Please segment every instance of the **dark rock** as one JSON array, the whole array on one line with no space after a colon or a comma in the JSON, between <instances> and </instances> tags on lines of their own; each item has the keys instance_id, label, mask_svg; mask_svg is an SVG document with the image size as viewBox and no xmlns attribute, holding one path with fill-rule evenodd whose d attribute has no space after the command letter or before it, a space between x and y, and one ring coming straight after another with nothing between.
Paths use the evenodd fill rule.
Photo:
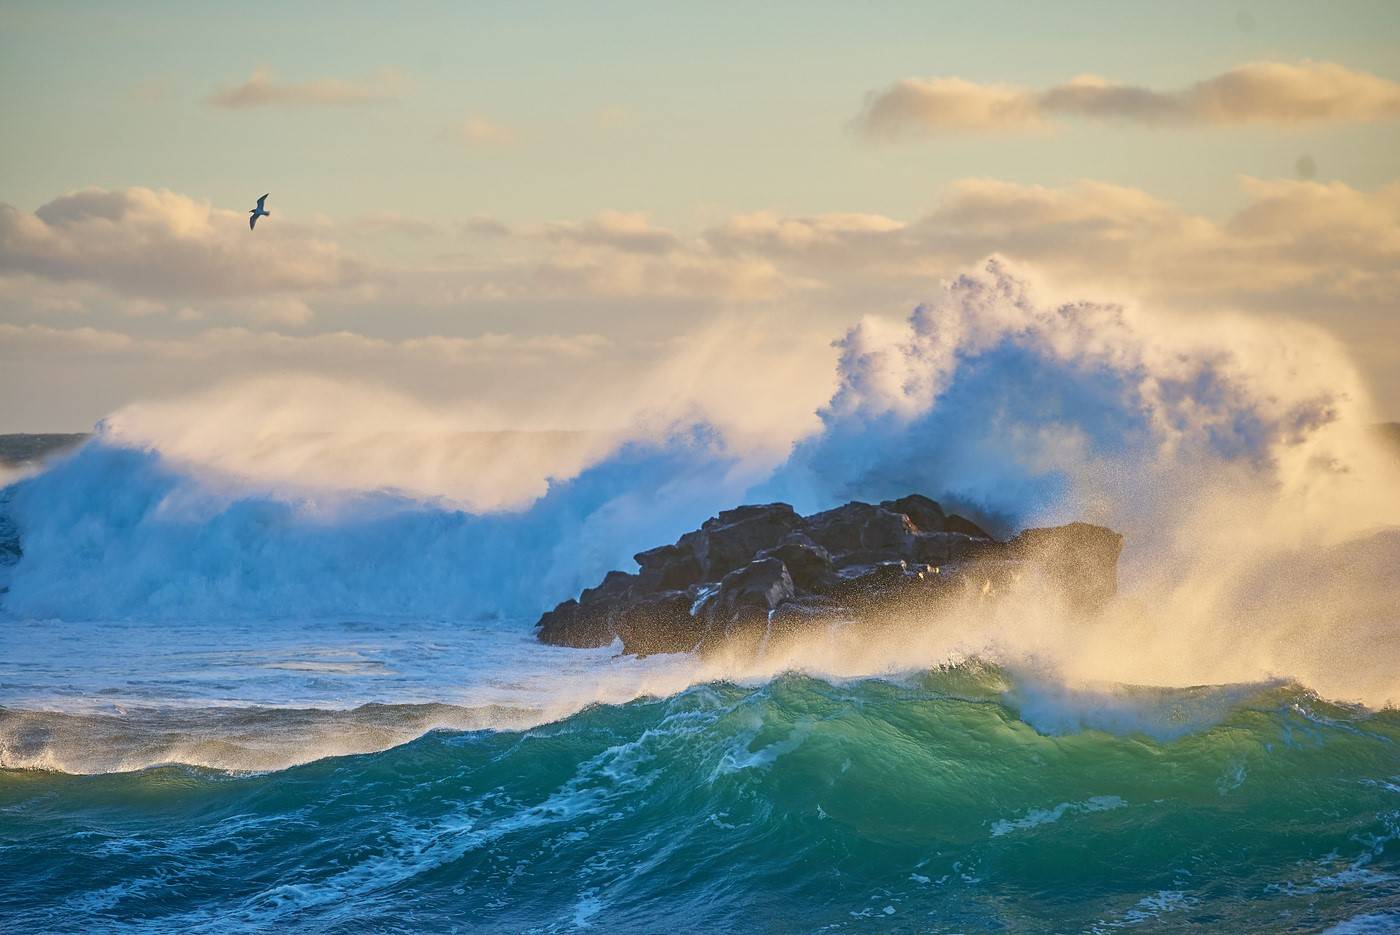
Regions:
<instances>
[{"instance_id":1,"label":"dark rock","mask_svg":"<svg viewBox=\"0 0 1400 935\"><path fill-rule=\"evenodd\" d=\"M802 520L789 504L774 503L765 505L745 506L723 512L705 522L699 530L682 536L677 547L691 550L702 572L702 580L713 581L746 564L761 550L775 546L791 532L801 526Z\"/></svg>"},{"instance_id":2,"label":"dark rock","mask_svg":"<svg viewBox=\"0 0 1400 935\"><path fill-rule=\"evenodd\" d=\"M618 571L608 573L598 586L584 590L578 600L567 600L542 616L537 625L537 636L543 642L580 648L595 648L608 645L617 637L615 620L619 612L631 599L637 576Z\"/></svg>"},{"instance_id":3,"label":"dark rock","mask_svg":"<svg viewBox=\"0 0 1400 935\"><path fill-rule=\"evenodd\" d=\"M940 565L965 560L981 552L986 551L988 546L994 544L989 540L972 536L959 532L936 532L932 533L921 533L915 537L911 554L911 558L916 562L932 565Z\"/></svg>"},{"instance_id":4,"label":"dark rock","mask_svg":"<svg viewBox=\"0 0 1400 935\"><path fill-rule=\"evenodd\" d=\"M912 494L895 500L883 501L880 506L890 511L904 514L913 524L919 532L934 533L945 531L946 517L940 505L928 497L917 494Z\"/></svg>"},{"instance_id":5,"label":"dark rock","mask_svg":"<svg viewBox=\"0 0 1400 935\"><path fill-rule=\"evenodd\" d=\"M1116 593L1116 569L1123 542L1121 535L1105 528L1076 521L1065 526L1024 530L1007 543L1008 554L1039 566L1048 579L1061 589L1075 609L1090 610L1100 607Z\"/></svg>"},{"instance_id":6,"label":"dark rock","mask_svg":"<svg viewBox=\"0 0 1400 935\"><path fill-rule=\"evenodd\" d=\"M809 538L837 557L839 565L847 563L844 559L850 556L875 553L903 555L908 551L918 530L906 515L858 501L808 517L803 525L803 530Z\"/></svg>"},{"instance_id":7,"label":"dark rock","mask_svg":"<svg viewBox=\"0 0 1400 935\"><path fill-rule=\"evenodd\" d=\"M726 574L713 598L705 604L706 632L701 644L701 650L713 650L722 646L743 652L757 653L767 640L770 614L783 602L795 596L791 577L782 562L775 558L764 558Z\"/></svg>"},{"instance_id":8,"label":"dark rock","mask_svg":"<svg viewBox=\"0 0 1400 935\"><path fill-rule=\"evenodd\" d=\"M638 576L620 571L610 571L599 585L593 588L584 589L580 596L579 601L580 605L601 604L628 597L634 585L638 580Z\"/></svg>"},{"instance_id":9,"label":"dark rock","mask_svg":"<svg viewBox=\"0 0 1400 935\"><path fill-rule=\"evenodd\" d=\"M994 601L1032 571L1059 588L1075 609L1094 611L1114 594L1121 537L1107 529L1080 523L1055 528L1026 530L1008 542L999 542L966 518L946 513L930 498L912 495L876 505L855 502L802 519L786 503L746 506L720 513L674 543L636 554L639 573L611 572L597 585L541 616L538 636L543 642L582 647L605 646L620 638L624 652L637 654L718 649L757 652L817 627L878 621L885 610L914 613L909 619L937 619L927 612L954 600Z\"/></svg>"},{"instance_id":10,"label":"dark rock","mask_svg":"<svg viewBox=\"0 0 1400 935\"><path fill-rule=\"evenodd\" d=\"M796 594L791 576L785 564L779 559L770 557L758 559L726 575L713 598L704 606L711 623L725 624L742 618L747 619L759 617L766 621L769 613L784 601L793 598Z\"/></svg>"},{"instance_id":11,"label":"dark rock","mask_svg":"<svg viewBox=\"0 0 1400 935\"><path fill-rule=\"evenodd\" d=\"M700 564L691 548L678 545L666 545L633 556L641 568L639 575L639 585L650 591L685 589L703 580L704 575Z\"/></svg>"},{"instance_id":12,"label":"dark rock","mask_svg":"<svg viewBox=\"0 0 1400 935\"><path fill-rule=\"evenodd\" d=\"M584 607L576 599L569 599L557 605L555 609L544 614L537 625L537 638L543 643L578 648L595 648L609 645L617 637L610 623L610 608L599 605Z\"/></svg>"},{"instance_id":13,"label":"dark rock","mask_svg":"<svg viewBox=\"0 0 1400 935\"><path fill-rule=\"evenodd\" d=\"M957 514L949 514L946 519L945 528L948 532L960 533L975 538L991 540L993 537L972 521Z\"/></svg>"},{"instance_id":14,"label":"dark rock","mask_svg":"<svg viewBox=\"0 0 1400 935\"><path fill-rule=\"evenodd\" d=\"M794 598L783 602L768 615L766 638L766 648L779 650L784 643L799 638L808 633L818 632L852 618L855 614L852 610L833 598L819 595L808 595Z\"/></svg>"},{"instance_id":15,"label":"dark rock","mask_svg":"<svg viewBox=\"0 0 1400 935\"><path fill-rule=\"evenodd\" d=\"M56 456L61 455L79 446L89 438L88 434L0 434L0 467L25 467L36 466Z\"/></svg>"},{"instance_id":16,"label":"dark rock","mask_svg":"<svg viewBox=\"0 0 1400 935\"><path fill-rule=\"evenodd\" d=\"M641 655L689 651L698 646L704 629L690 612L696 596L688 591L673 591L643 595L618 610L613 625L618 636L622 640L624 652Z\"/></svg>"},{"instance_id":17,"label":"dark rock","mask_svg":"<svg viewBox=\"0 0 1400 935\"><path fill-rule=\"evenodd\" d=\"M784 601L769 614L770 624L775 632L781 629L799 628L817 621L833 621L850 614L850 608L832 597L821 595L807 595Z\"/></svg>"},{"instance_id":18,"label":"dark rock","mask_svg":"<svg viewBox=\"0 0 1400 935\"><path fill-rule=\"evenodd\" d=\"M828 595L845 604L860 609L876 604L902 601L911 590L920 588L926 576L932 570L926 565L910 565L902 559L877 563L870 565L850 566L841 570L839 583Z\"/></svg>"},{"instance_id":19,"label":"dark rock","mask_svg":"<svg viewBox=\"0 0 1400 935\"><path fill-rule=\"evenodd\" d=\"M829 552L802 533L792 533L776 546L762 551L758 557L772 557L780 560L787 568L794 586L798 590L820 593L832 586L835 580L834 560Z\"/></svg>"}]
</instances>

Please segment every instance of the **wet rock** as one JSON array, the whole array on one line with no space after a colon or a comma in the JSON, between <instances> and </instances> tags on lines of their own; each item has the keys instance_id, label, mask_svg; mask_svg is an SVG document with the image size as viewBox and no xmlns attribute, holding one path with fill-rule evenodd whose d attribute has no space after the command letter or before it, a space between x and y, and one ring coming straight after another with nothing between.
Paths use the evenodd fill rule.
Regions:
<instances>
[{"instance_id":1,"label":"wet rock","mask_svg":"<svg viewBox=\"0 0 1400 935\"><path fill-rule=\"evenodd\" d=\"M640 553L634 557L641 569L639 573L640 584L648 590L656 591L685 589L704 580L704 572L692 549L678 544L663 546Z\"/></svg>"},{"instance_id":2,"label":"wet rock","mask_svg":"<svg viewBox=\"0 0 1400 935\"><path fill-rule=\"evenodd\" d=\"M946 519L945 528L946 532L958 533L978 539L992 540L993 537L972 521L957 514L949 514Z\"/></svg>"},{"instance_id":3,"label":"wet rock","mask_svg":"<svg viewBox=\"0 0 1400 935\"><path fill-rule=\"evenodd\" d=\"M946 532L947 517L939 504L926 496L916 494L912 494L895 500L884 501L879 505L884 509L905 515L913 524L919 532L928 533Z\"/></svg>"},{"instance_id":4,"label":"wet rock","mask_svg":"<svg viewBox=\"0 0 1400 935\"><path fill-rule=\"evenodd\" d=\"M1023 530L1007 543L1008 555L1037 565L1046 578L1061 589L1072 607L1081 610L1098 609L1116 593L1116 570L1123 540L1121 535L1103 527L1077 522L1064 526Z\"/></svg>"},{"instance_id":5,"label":"wet rock","mask_svg":"<svg viewBox=\"0 0 1400 935\"><path fill-rule=\"evenodd\" d=\"M641 655L688 651L697 647L703 634L701 623L690 613L696 596L689 591L670 590L661 593L641 595L617 610L613 625L626 653Z\"/></svg>"},{"instance_id":6,"label":"wet rock","mask_svg":"<svg viewBox=\"0 0 1400 935\"><path fill-rule=\"evenodd\" d=\"M788 570L794 586L797 590L820 593L831 587L836 582L836 576L833 557L827 550L814 542L803 533L792 533L776 546L759 552L759 557L771 557L782 561Z\"/></svg>"},{"instance_id":7,"label":"wet rock","mask_svg":"<svg viewBox=\"0 0 1400 935\"><path fill-rule=\"evenodd\" d=\"M989 540L959 532L934 532L932 533L921 533L915 537L911 553L912 561L935 566L966 560L978 554L989 551L988 546L996 545Z\"/></svg>"},{"instance_id":8,"label":"wet rock","mask_svg":"<svg viewBox=\"0 0 1400 935\"><path fill-rule=\"evenodd\" d=\"M881 507L857 501L808 517L803 525L803 532L813 541L838 558L838 563L847 564L852 556L904 555L910 548L918 529L907 515Z\"/></svg>"},{"instance_id":9,"label":"wet rock","mask_svg":"<svg viewBox=\"0 0 1400 935\"><path fill-rule=\"evenodd\" d=\"M995 601L1031 571L1061 590L1075 609L1094 611L1114 594L1121 537L1109 530L1081 523L1055 528L1026 530L1008 542L997 541L968 519L944 512L936 501L914 494L875 505L856 501L803 519L786 503L745 506L720 513L675 542L636 554L639 573L611 572L597 585L541 616L538 635L545 643L596 648L620 639L624 652L642 654L719 648L764 652L773 642L819 628L862 620L884 609L933 610L951 600Z\"/></svg>"},{"instance_id":10,"label":"wet rock","mask_svg":"<svg viewBox=\"0 0 1400 935\"><path fill-rule=\"evenodd\" d=\"M537 625L537 638L543 643L580 648L595 648L610 645L617 635L611 625L609 609L596 606L584 608L577 599L569 599L542 615Z\"/></svg>"},{"instance_id":11,"label":"wet rock","mask_svg":"<svg viewBox=\"0 0 1400 935\"><path fill-rule=\"evenodd\" d=\"M758 559L725 575L713 599L706 606L707 615L712 624L724 625L741 618L766 620L769 612L796 595L794 584L786 565L779 559L770 557Z\"/></svg>"},{"instance_id":12,"label":"wet rock","mask_svg":"<svg viewBox=\"0 0 1400 935\"><path fill-rule=\"evenodd\" d=\"M802 525L802 519L786 502L742 507L722 512L705 522L699 530L682 536L676 547L691 551L700 567L702 580L713 581L750 562L759 551L775 546L790 533Z\"/></svg>"}]
</instances>

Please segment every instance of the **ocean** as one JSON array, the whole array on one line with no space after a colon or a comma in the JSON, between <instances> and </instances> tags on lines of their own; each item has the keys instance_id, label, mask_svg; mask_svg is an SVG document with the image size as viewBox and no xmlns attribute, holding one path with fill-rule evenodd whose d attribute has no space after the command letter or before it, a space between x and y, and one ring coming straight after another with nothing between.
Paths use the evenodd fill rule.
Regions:
<instances>
[{"instance_id":1,"label":"ocean","mask_svg":"<svg viewBox=\"0 0 1400 935\"><path fill-rule=\"evenodd\" d=\"M1364 388L1329 346L1229 325L1172 330L1105 305L1037 306L1010 272L993 263L893 329L854 328L842 344L837 390L812 427L781 446L747 446L724 425L674 421L639 431L483 441L385 417L402 431L287 432L297 394L259 383L242 421L212 418L206 400L115 411L81 447L10 478L0 497L0 923L5 932L1156 932L1383 932L1400 930L1400 460L1375 438ZM784 499L803 511L923 492L998 532L1080 518L1125 534L1118 598L1089 617L1030 592L870 631L855 619L822 627L774 656L631 655L539 645L531 630L541 612L728 506Z\"/></svg>"}]
</instances>

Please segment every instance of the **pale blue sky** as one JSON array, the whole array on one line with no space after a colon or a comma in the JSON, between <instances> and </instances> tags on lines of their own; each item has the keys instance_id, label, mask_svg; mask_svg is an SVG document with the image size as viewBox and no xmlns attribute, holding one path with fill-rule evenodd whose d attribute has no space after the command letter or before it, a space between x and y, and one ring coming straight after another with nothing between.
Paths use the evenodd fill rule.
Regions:
<instances>
[{"instance_id":1,"label":"pale blue sky","mask_svg":"<svg viewBox=\"0 0 1400 935\"><path fill-rule=\"evenodd\" d=\"M449 3L343 4L4 3L0 33L0 116L6 127L0 198L28 210L64 191L88 185L164 187L231 206L271 188L284 212L353 216L372 204L439 220L483 213L517 221L582 216L607 208L645 210L662 223L685 224L713 215L762 208L788 213L865 210L905 217L922 210L948 181L973 175L1054 186L1083 176L1138 187L1201 212L1220 213L1239 202L1235 175L1287 176L1300 155L1312 155L1321 176L1371 188L1395 176L1400 145L1397 126L1177 130L1083 126L1031 138L978 137L880 149L863 143L846 129L867 92L906 76L941 75L1042 87L1088 72L1133 84L1177 88L1252 60L1325 60L1400 79L1400 3L1062 3ZM381 67L400 70L408 83L400 99L369 107L219 111L204 103L214 88L242 83L261 65L286 83L326 78L368 82ZM441 139L447 128L473 114L516 129L517 145L471 149ZM596 116L607 108L624 112L620 126L600 128Z\"/></svg>"},{"instance_id":2,"label":"pale blue sky","mask_svg":"<svg viewBox=\"0 0 1400 935\"><path fill-rule=\"evenodd\" d=\"M952 275L994 252L1030 266L1064 296L1136 302L1167 316L1232 312L1301 319L1337 335L1391 419L1400 406L1400 2L949 3L797 2L86 3L0 2L0 431L82 429L130 399L195 392L208 383L274 368L386 382L423 397L509 400L617 379L722 320L774 320L772 340L816 349L802 371L818 404L830 373L830 342L864 313L900 317ZM984 116L971 128L934 114L948 88L973 111L1007 88L1033 110L1042 92L1092 73L1160 106L1256 62L1274 71L1242 115L1198 110L1179 120L1048 107L1018 122ZM898 141L858 132L856 117L908 79L921 79ZM269 104L232 110L212 100L255 80ZM273 215L249 232L245 212L264 191ZM1293 123L1279 109L1311 106L1322 96L1324 116ZM361 91L379 101L331 101Z\"/></svg>"}]
</instances>

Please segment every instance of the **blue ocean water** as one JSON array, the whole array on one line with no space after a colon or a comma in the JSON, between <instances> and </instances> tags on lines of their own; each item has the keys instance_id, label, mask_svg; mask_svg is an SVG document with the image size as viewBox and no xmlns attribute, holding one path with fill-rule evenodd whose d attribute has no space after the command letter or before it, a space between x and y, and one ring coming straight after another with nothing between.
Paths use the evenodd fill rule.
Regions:
<instances>
[{"instance_id":1,"label":"blue ocean water","mask_svg":"<svg viewBox=\"0 0 1400 935\"><path fill-rule=\"evenodd\" d=\"M92 776L16 769L0 773L1 915L14 931L791 931L1321 931L1387 931L1400 922L1400 716L1325 704L1297 685L1261 685L1232 693L1218 720L1163 739L1093 730L1043 734L1008 701L1006 673L970 665L898 680L827 681L790 674L759 685L705 682L668 697L589 707L569 717L523 729L469 729L471 710L412 705L348 712L365 729L459 722L389 749L252 773L173 764ZM339 719L329 713L246 711L225 718L225 733L281 733L290 744ZM0 716L9 738L88 731L110 744L133 732L188 728L41 722L16 729L10 710ZM1156 691L1148 702L1164 713L1199 700Z\"/></svg>"},{"instance_id":2,"label":"blue ocean water","mask_svg":"<svg viewBox=\"0 0 1400 935\"><path fill-rule=\"evenodd\" d=\"M0 930L23 932L817 932L1400 931L1400 465L1368 448L1356 395L1318 389L1315 362L1254 347L1174 345L1108 306L1037 307L1006 269L995 263L914 314L893 346L855 328L842 344L840 385L814 433L778 462L758 463L714 426L684 425L622 442L581 467L541 476L537 501L485 510L405 490L349 488L336 477L237 472L118 413L87 446L0 492ZM735 502L784 499L803 510L924 491L1000 530L1082 517L1126 533L1120 596L1102 615L1081 619L1032 591L875 631L845 620L779 658L628 657L538 645L530 632L538 613Z\"/></svg>"}]
</instances>

